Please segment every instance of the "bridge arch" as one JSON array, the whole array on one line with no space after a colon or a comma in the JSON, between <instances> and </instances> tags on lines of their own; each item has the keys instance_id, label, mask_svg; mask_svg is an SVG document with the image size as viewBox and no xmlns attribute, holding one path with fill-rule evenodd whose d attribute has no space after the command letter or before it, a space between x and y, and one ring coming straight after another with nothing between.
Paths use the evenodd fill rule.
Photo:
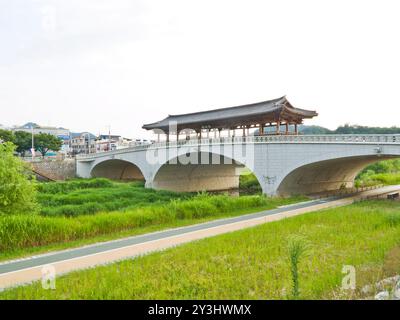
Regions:
<instances>
[{"instance_id":1,"label":"bridge arch","mask_svg":"<svg viewBox=\"0 0 400 320\"><path fill-rule=\"evenodd\" d=\"M170 159L157 169L151 184L147 186L156 189L163 189L180 192L217 191L239 190L239 181L240 176L245 169L252 171L259 182L259 177L252 170L242 163L222 154L201 151L199 152L192 152L180 155Z\"/></svg>"},{"instance_id":2,"label":"bridge arch","mask_svg":"<svg viewBox=\"0 0 400 320\"><path fill-rule=\"evenodd\" d=\"M310 194L328 191L337 190L344 187L349 188L354 187L354 181L358 173L370 164L389 159L394 158L394 156L384 156L378 157L374 155L369 156L363 155L361 156L352 156L326 160L309 163L294 169L286 174L280 183L277 189L277 194L284 196L295 194Z\"/></svg>"},{"instance_id":3,"label":"bridge arch","mask_svg":"<svg viewBox=\"0 0 400 320\"><path fill-rule=\"evenodd\" d=\"M92 169L90 175L92 177L102 177L114 180L123 180L127 181L132 180L140 180L145 181L144 175L139 167L135 164L129 161L117 159L110 159L97 163Z\"/></svg>"}]
</instances>

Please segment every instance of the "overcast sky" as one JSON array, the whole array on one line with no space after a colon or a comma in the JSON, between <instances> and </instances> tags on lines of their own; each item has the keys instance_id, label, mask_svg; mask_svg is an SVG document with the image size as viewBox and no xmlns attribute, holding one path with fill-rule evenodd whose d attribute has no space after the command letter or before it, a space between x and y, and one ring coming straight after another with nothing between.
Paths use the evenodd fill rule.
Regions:
<instances>
[{"instance_id":1,"label":"overcast sky","mask_svg":"<svg viewBox=\"0 0 400 320\"><path fill-rule=\"evenodd\" d=\"M399 1L339 0L326 1L288 0L270 1L196 0L0 0L0 123L8 126L33 121L43 125L63 126L75 131L107 132L109 124L113 133L135 138L148 136L141 126L161 119L170 114L177 114L263 101L285 95L294 106L318 110L320 116L305 123L333 128L345 123L382 126L399 126L400 104L398 93L400 81Z\"/></svg>"}]
</instances>

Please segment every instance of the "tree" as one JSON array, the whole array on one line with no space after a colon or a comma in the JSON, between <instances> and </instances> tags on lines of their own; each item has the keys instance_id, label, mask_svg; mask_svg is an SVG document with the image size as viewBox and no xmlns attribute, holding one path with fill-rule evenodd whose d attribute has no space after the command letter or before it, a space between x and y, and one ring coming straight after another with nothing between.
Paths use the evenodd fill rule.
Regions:
<instances>
[{"instance_id":1,"label":"tree","mask_svg":"<svg viewBox=\"0 0 400 320\"><path fill-rule=\"evenodd\" d=\"M28 165L18 158L14 156L15 149L15 145L9 142L0 144L0 214L27 213L33 213L37 211L36 194L36 187L34 179L29 177L29 170Z\"/></svg>"},{"instance_id":2,"label":"tree","mask_svg":"<svg viewBox=\"0 0 400 320\"><path fill-rule=\"evenodd\" d=\"M35 135L35 142L34 140L35 149L41 152L43 159L49 150L55 151L55 152L60 150L62 145L62 141L58 138L52 135L43 133Z\"/></svg>"},{"instance_id":3,"label":"tree","mask_svg":"<svg viewBox=\"0 0 400 320\"><path fill-rule=\"evenodd\" d=\"M13 142L15 141L15 137L12 131L0 129L0 140L4 142Z\"/></svg>"},{"instance_id":4,"label":"tree","mask_svg":"<svg viewBox=\"0 0 400 320\"><path fill-rule=\"evenodd\" d=\"M19 154L24 155L25 155L25 152L31 148L32 144L32 137L31 133L26 132L22 131L16 131L14 135L15 135L15 138L16 150Z\"/></svg>"}]
</instances>

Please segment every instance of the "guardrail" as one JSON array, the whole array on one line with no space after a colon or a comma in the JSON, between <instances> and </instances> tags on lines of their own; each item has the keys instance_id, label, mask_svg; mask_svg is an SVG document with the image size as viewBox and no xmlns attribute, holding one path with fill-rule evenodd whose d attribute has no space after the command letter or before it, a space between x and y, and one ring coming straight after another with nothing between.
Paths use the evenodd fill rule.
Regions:
<instances>
[{"instance_id":1,"label":"guardrail","mask_svg":"<svg viewBox=\"0 0 400 320\"><path fill-rule=\"evenodd\" d=\"M388 199L388 195L393 193L397 193L398 194L399 192L392 191L389 191L373 195L369 195L361 197L354 202L360 202L377 199ZM396 201L398 198L399 197L394 197L390 199Z\"/></svg>"},{"instance_id":2,"label":"guardrail","mask_svg":"<svg viewBox=\"0 0 400 320\"><path fill-rule=\"evenodd\" d=\"M316 199L337 198L348 197L356 195L360 193L361 192L373 190L378 189L384 187L384 185L382 184L378 184L376 185L361 187L356 187L333 190L311 195L311 198Z\"/></svg>"},{"instance_id":3,"label":"guardrail","mask_svg":"<svg viewBox=\"0 0 400 320\"><path fill-rule=\"evenodd\" d=\"M258 136L236 137L209 138L205 139L194 139L165 142L160 142L132 147L106 152L92 154L78 155L77 160L82 159L100 157L106 154L112 155L136 151L142 151L151 148L157 149L158 148L172 147L189 146L196 146L218 144L269 143L359 143L378 144L382 143L387 144L400 144L400 134L392 135L377 135L373 134L357 135L347 134L349 135L274 135Z\"/></svg>"}]
</instances>

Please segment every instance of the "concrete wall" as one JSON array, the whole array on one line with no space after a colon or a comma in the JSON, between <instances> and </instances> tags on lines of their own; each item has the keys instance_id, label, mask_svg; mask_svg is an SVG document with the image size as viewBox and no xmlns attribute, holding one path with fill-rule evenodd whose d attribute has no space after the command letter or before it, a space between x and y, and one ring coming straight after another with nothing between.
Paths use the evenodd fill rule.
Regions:
<instances>
[{"instance_id":1,"label":"concrete wall","mask_svg":"<svg viewBox=\"0 0 400 320\"><path fill-rule=\"evenodd\" d=\"M240 168L233 164L198 165L166 164L165 166L161 167L152 183L151 187L155 189L162 189L183 192L210 191L237 189L239 186Z\"/></svg>"},{"instance_id":2,"label":"concrete wall","mask_svg":"<svg viewBox=\"0 0 400 320\"><path fill-rule=\"evenodd\" d=\"M127 161L117 159L109 160L102 162L98 164L92 169L91 176L94 177L103 177L114 180L144 180L144 177L139 168L135 165Z\"/></svg>"},{"instance_id":3,"label":"concrete wall","mask_svg":"<svg viewBox=\"0 0 400 320\"><path fill-rule=\"evenodd\" d=\"M387 158L378 158L375 156L370 157L352 157L329 160L313 163L297 168L286 176L278 187L277 193L281 195L300 194L308 194L317 193L323 191L337 190L344 187L349 188L353 187L355 178L361 170L370 164Z\"/></svg>"},{"instance_id":4,"label":"concrete wall","mask_svg":"<svg viewBox=\"0 0 400 320\"><path fill-rule=\"evenodd\" d=\"M75 160L69 159L63 160L45 160L38 162L32 162L32 166L35 172L39 174L52 180L64 180L74 178L76 177L76 167Z\"/></svg>"}]
</instances>

